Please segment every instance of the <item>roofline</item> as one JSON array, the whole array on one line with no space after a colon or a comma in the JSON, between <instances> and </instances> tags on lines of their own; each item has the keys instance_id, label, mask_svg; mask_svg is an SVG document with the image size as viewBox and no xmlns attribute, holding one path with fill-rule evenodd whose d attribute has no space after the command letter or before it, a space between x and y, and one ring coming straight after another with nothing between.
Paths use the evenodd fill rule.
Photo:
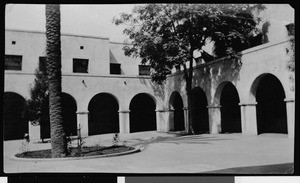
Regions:
<instances>
[{"instance_id":1,"label":"roofline","mask_svg":"<svg viewBox=\"0 0 300 183\"><path fill-rule=\"evenodd\" d=\"M110 41L111 44L117 44L128 45L132 45L134 44L122 42Z\"/></svg>"},{"instance_id":2,"label":"roofline","mask_svg":"<svg viewBox=\"0 0 300 183\"><path fill-rule=\"evenodd\" d=\"M102 39L109 40L109 38L107 37L101 37L89 35L76 34L66 33L61 33L62 36L66 36L81 37L87 38ZM30 30L20 29L5 29L5 31L20 32L35 33L41 34L45 34L45 31Z\"/></svg>"},{"instance_id":3,"label":"roofline","mask_svg":"<svg viewBox=\"0 0 300 183\"><path fill-rule=\"evenodd\" d=\"M294 39L294 37L291 37L284 40L276 42L271 42L260 45L253 47L247 49L236 53L237 54L242 56L254 52L278 45L283 44L290 41ZM229 59L230 59L231 55L227 55L227 56L222 57L206 63L194 66L193 69L196 69L206 67L210 65L213 65L217 63L225 61ZM179 71L177 71L168 75L167 76L167 77L171 77L177 75L183 74L183 71L181 70Z\"/></svg>"}]
</instances>

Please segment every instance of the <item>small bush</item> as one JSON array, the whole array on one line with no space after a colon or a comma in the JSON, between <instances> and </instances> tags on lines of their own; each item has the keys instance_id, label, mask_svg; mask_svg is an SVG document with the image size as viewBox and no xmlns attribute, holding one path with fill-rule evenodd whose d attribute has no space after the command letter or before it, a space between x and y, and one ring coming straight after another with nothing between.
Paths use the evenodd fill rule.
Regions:
<instances>
[{"instance_id":1,"label":"small bush","mask_svg":"<svg viewBox=\"0 0 300 183\"><path fill-rule=\"evenodd\" d=\"M119 145L120 137L119 139L119 134L117 133L115 134L114 134L112 142L112 146L118 146Z\"/></svg>"}]
</instances>

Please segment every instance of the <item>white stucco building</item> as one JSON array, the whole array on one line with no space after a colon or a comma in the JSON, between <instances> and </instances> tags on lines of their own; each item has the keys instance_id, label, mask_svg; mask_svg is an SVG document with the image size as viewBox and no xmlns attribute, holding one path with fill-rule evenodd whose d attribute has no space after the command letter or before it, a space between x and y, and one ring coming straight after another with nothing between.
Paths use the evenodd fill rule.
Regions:
<instances>
[{"instance_id":1,"label":"white stucco building","mask_svg":"<svg viewBox=\"0 0 300 183\"><path fill-rule=\"evenodd\" d=\"M111 42L107 38L79 35L62 34L61 39L62 61L62 89L65 100L65 114L68 119L68 127L71 134L76 135L79 123L81 127L81 134L85 136L106 133L129 133L150 130L165 131L180 131L187 130L187 102L182 72L178 71L169 75L165 84L161 86L155 85L147 74L149 67L140 65L140 60L124 56L122 48L123 44ZM290 138L294 137L294 106L295 98L294 83L290 78L295 74L287 69L293 58L293 51L291 47L291 41L294 35L288 32L288 28L294 24L290 14L287 20L276 24L271 21L267 35L270 35L268 43L242 51L240 60L224 58L195 66L193 83L194 107L197 112L194 117L196 122L194 127L196 133L241 133L247 135L257 135L263 133L286 133ZM34 73L45 56L46 38L44 32L14 30L5 30L5 47L4 116L5 140L20 138L29 130L30 136L39 138L39 127L34 127L22 118L22 103L30 97L30 90L35 78ZM291 7L285 6L288 10L294 12ZM280 37L273 35L280 32ZM49 127L44 129L49 131Z\"/></svg>"}]
</instances>

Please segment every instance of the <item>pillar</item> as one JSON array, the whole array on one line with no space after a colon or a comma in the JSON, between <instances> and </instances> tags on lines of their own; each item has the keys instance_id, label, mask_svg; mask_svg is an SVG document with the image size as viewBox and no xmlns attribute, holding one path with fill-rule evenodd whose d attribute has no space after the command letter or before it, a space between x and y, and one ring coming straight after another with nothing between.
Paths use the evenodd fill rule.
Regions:
<instances>
[{"instance_id":1,"label":"pillar","mask_svg":"<svg viewBox=\"0 0 300 183\"><path fill-rule=\"evenodd\" d=\"M168 120L167 127L168 131L174 131L174 119L175 121L174 116L174 109L173 108L169 108L166 112L167 112L167 117L168 115L167 120L168 118L167 122Z\"/></svg>"},{"instance_id":2,"label":"pillar","mask_svg":"<svg viewBox=\"0 0 300 183\"><path fill-rule=\"evenodd\" d=\"M239 104L241 108L241 112L242 130L242 134L247 135L257 135L258 133L257 127L257 123L256 108L257 102L252 102L254 103L241 103Z\"/></svg>"},{"instance_id":3,"label":"pillar","mask_svg":"<svg viewBox=\"0 0 300 183\"><path fill-rule=\"evenodd\" d=\"M166 122L165 118L165 114L166 110L162 109L157 109L155 110L156 114L156 123L157 131L166 132L168 128L167 122Z\"/></svg>"},{"instance_id":4,"label":"pillar","mask_svg":"<svg viewBox=\"0 0 300 183\"><path fill-rule=\"evenodd\" d=\"M78 111L76 112L77 114L77 129L78 129L80 125L81 131L81 133L80 131L82 137L87 137L88 135L88 113L90 112L86 111Z\"/></svg>"},{"instance_id":5,"label":"pillar","mask_svg":"<svg viewBox=\"0 0 300 183\"><path fill-rule=\"evenodd\" d=\"M189 114L188 107L184 107L183 109L184 113L184 117L185 127L185 132L189 133L188 132L189 128L189 116L188 112ZM174 126L174 121L173 124Z\"/></svg>"},{"instance_id":6,"label":"pillar","mask_svg":"<svg viewBox=\"0 0 300 183\"><path fill-rule=\"evenodd\" d=\"M30 142L38 142L40 139L41 141L40 136L40 132L41 134L40 129L40 125L32 125L30 120L28 123L29 134Z\"/></svg>"},{"instance_id":7,"label":"pillar","mask_svg":"<svg viewBox=\"0 0 300 183\"><path fill-rule=\"evenodd\" d=\"M130 122L129 124L130 118L130 110L121 110L117 111L119 112L119 122L120 134L126 134L130 133Z\"/></svg>"},{"instance_id":8,"label":"pillar","mask_svg":"<svg viewBox=\"0 0 300 183\"><path fill-rule=\"evenodd\" d=\"M288 98L287 97L284 101L286 102L287 119L288 135L289 138L294 138L295 128L295 103L294 99Z\"/></svg>"},{"instance_id":9,"label":"pillar","mask_svg":"<svg viewBox=\"0 0 300 183\"><path fill-rule=\"evenodd\" d=\"M210 106L207 106L209 115L209 122L210 134L217 134L221 132L221 105L214 105Z\"/></svg>"}]
</instances>

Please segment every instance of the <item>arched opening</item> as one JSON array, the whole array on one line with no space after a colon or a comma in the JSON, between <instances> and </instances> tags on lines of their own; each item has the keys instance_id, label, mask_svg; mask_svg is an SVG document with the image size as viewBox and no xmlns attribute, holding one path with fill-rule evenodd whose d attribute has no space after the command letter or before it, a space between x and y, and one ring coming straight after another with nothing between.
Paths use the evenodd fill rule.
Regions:
<instances>
[{"instance_id":1,"label":"arched opening","mask_svg":"<svg viewBox=\"0 0 300 183\"><path fill-rule=\"evenodd\" d=\"M170 109L174 111L170 113L169 121L170 123L170 131L181 131L185 130L184 116L183 107L183 102L180 94L178 94L180 93L176 91L172 93L170 97Z\"/></svg>"},{"instance_id":2,"label":"arched opening","mask_svg":"<svg viewBox=\"0 0 300 183\"><path fill-rule=\"evenodd\" d=\"M270 74L265 74L259 78L259 79L256 91L257 111L257 122L258 134L265 133L282 133L287 134L287 125L286 106L284 101L285 93L283 87L278 79L274 76Z\"/></svg>"},{"instance_id":3,"label":"arched opening","mask_svg":"<svg viewBox=\"0 0 300 183\"><path fill-rule=\"evenodd\" d=\"M62 93L62 110L63 124L66 135L69 136L77 135L77 113L76 115L77 107L76 102L74 98L70 95L66 93Z\"/></svg>"},{"instance_id":4,"label":"arched opening","mask_svg":"<svg viewBox=\"0 0 300 183\"><path fill-rule=\"evenodd\" d=\"M64 130L67 136L70 136L77 135L77 115L76 113L77 109L77 105L75 100L71 95L62 92L61 96L62 112L63 124ZM40 135L41 139L50 138L50 132L51 134L50 125L50 118L44 118L44 120L42 121L40 121ZM49 108L46 110L48 110L47 113L49 110Z\"/></svg>"},{"instance_id":5,"label":"arched opening","mask_svg":"<svg viewBox=\"0 0 300 183\"><path fill-rule=\"evenodd\" d=\"M119 133L119 113L118 115L119 106L118 102L114 96L110 94L106 93L100 93L93 97L90 102L88 106L89 113L88 116L88 133L89 135L93 135L109 133Z\"/></svg>"},{"instance_id":6,"label":"arched opening","mask_svg":"<svg viewBox=\"0 0 300 183\"><path fill-rule=\"evenodd\" d=\"M130 103L130 132L134 132L147 131L156 130L156 114L155 110L156 106L155 101L147 94L142 93L135 96L134 96Z\"/></svg>"},{"instance_id":7,"label":"arched opening","mask_svg":"<svg viewBox=\"0 0 300 183\"><path fill-rule=\"evenodd\" d=\"M224 86L222 90L220 102L221 108L221 132L224 133L240 133L241 131L241 116L239 102L240 102L238 93L235 87L232 83L228 82L224 85Z\"/></svg>"},{"instance_id":8,"label":"arched opening","mask_svg":"<svg viewBox=\"0 0 300 183\"><path fill-rule=\"evenodd\" d=\"M25 109L26 102L24 98L20 95L13 92L5 92L4 95L3 117L4 123L4 130L3 128L4 136L4 140L10 140L23 139L25 133L28 133L28 120L26 120L23 114Z\"/></svg>"},{"instance_id":9,"label":"arched opening","mask_svg":"<svg viewBox=\"0 0 300 183\"><path fill-rule=\"evenodd\" d=\"M192 97L193 101L192 105L193 115L193 127L194 133L198 134L205 133L209 133L209 127L208 110L207 108L208 104L205 92L199 87L196 87L192 89Z\"/></svg>"}]
</instances>

